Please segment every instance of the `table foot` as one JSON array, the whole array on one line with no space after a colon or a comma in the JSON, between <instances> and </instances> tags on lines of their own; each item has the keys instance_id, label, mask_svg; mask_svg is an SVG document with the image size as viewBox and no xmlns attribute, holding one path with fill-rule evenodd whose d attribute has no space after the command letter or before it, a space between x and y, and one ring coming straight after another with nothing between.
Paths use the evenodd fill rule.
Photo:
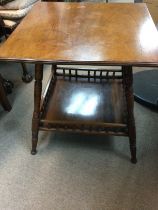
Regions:
<instances>
[{"instance_id":1,"label":"table foot","mask_svg":"<svg viewBox=\"0 0 158 210\"><path fill-rule=\"evenodd\" d=\"M38 150L33 150L32 148L31 153L32 155L36 155L37 151Z\"/></svg>"},{"instance_id":2,"label":"table foot","mask_svg":"<svg viewBox=\"0 0 158 210\"><path fill-rule=\"evenodd\" d=\"M23 70L23 74L22 78L23 82L28 83L32 81L33 79L32 75L28 73L26 66L26 64L25 63L21 63L22 68Z\"/></svg>"},{"instance_id":3,"label":"table foot","mask_svg":"<svg viewBox=\"0 0 158 210\"><path fill-rule=\"evenodd\" d=\"M137 164L136 151L136 147L135 143L136 145L135 139L131 140L133 139L130 139L130 144L134 144L135 145L130 145L131 157L131 162L135 164L136 162Z\"/></svg>"},{"instance_id":4,"label":"table foot","mask_svg":"<svg viewBox=\"0 0 158 210\"><path fill-rule=\"evenodd\" d=\"M32 81L33 79L32 75L28 74L24 75L22 77L23 82L28 83Z\"/></svg>"},{"instance_id":5,"label":"table foot","mask_svg":"<svg viewBox=\"0 0 158 210\"><path fill-rule=\"evenodd\" d=\"M131 163L136 164L137 163L137 159L135 158L131 158Z\"/></svg>"},{"instance_id":6,"label":"table foot","mask_svg":"<svg viewBox=\"0 0 158 210\"><path fill-rule=\"evenodd\" d=\"M37 136L36 135L37 139L32 139L32 147L31 154L34 155L37 153L37 149L36 151L38 139L38 134L36 134ZM33 135L35 135L34 133Z\"/></svg>"}]
</instances>

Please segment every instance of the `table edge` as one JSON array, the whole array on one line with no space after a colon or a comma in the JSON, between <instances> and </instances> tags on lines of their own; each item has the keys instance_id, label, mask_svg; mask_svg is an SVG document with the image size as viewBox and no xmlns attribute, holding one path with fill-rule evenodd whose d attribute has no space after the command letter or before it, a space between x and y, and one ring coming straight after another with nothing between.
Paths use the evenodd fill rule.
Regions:
<instances>
[{"instance_id":1,"label":"table edge","mask_svg":"<svg viewBox=\"0 0 158 210\"><path fill-rule=\"evenodd\" d=\"M44 60L26 59L4 58L0 58L0 62L9 62L22 63L20 62L29 63L37 64L39 63L46 64L50 64L71 65L92 65L103 66L101 65L110 66L132 66L149 67L158 67L158 62L142 62L132 61L128 62L118 61L83 61L59 60L49 60L49 59Z\"/></svg>"}]
</instances>

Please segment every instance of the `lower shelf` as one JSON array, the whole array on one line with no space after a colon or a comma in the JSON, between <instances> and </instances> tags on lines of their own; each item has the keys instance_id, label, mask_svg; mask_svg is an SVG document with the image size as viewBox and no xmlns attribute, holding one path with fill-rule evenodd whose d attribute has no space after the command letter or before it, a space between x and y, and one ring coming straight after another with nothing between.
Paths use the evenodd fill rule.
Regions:
<instances>
[{"instance_id":1,"label":"lower shelf","mask_svg":"<svg viewBox=\"0 0 158 210\"><path fill-rule=\"evenodd\" d=\"M102 82L97 83L93 82L81 81L72 81L61 79L57 79L55 83L53 88L51 88L47 102L43 107L41 115L40 128L42 130L57 130L78 131L96 133L103 133L113 135L127 135L127 127L126 104L122 84L122 80L112 79Z\"/></svg>"}]
</instances>

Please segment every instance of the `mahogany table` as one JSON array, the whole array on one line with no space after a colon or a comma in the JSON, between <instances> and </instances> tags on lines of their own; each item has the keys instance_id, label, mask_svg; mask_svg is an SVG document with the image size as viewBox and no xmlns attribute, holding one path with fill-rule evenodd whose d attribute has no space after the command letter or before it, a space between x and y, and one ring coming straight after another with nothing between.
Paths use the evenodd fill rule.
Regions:
<instances>
[{"instance_id":1,"label":"mahogany table","mask_svg":"<svg viewBox=\"0 0 158 210\"><path fill-rule=\"evenodd\" d=\"M32 124L32 154L36 154L36 148L38 140L38 134L39 130L53 130L111 135L120 135L129 137L131 156L131 162L136 164L136 135L133 111L132 66L158 66L158 34L147 8L145 4L115 4L93 3L70 3L38 2L0 49L0 60L6 61L27 62L35 63L34 110ZM51 76L43 96L41 96L42 92L43 64L52 64ZM120 69L107 69L107 66L121 66ZM65 67L60 66L69 64Z\"/></svg>"}]
</instances>

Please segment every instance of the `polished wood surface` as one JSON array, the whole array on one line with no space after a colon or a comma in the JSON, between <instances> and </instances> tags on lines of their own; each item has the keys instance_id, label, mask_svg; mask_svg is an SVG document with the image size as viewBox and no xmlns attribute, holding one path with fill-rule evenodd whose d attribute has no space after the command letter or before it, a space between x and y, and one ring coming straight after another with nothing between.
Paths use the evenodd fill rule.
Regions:
<instances>
[{"instance_id":1,"label":"polished wood surface","mask_svg":"<svg viewBox=\"0 0 158 210\"><path fill-rule=\"evenodd\" d=\"M68 80L58 79L55 86L55 90L51 92L49 101L47 105L47 109L46 114L42 117L48 121L57 121L59 122L64 121L68 121L73 123L71 124L78 123L82 123L86 122L93 123L118 123L127 124L126 119L124 114L126 110L125 108L125 100L123 100L122 81L113 80L96 83L92 82L84 81L80 81L76 82L75 80L70 81Z\"/></svg>"},{"instance_id":2,"label":"polished wood surface","mask_svg":"<svg viewBox=\"0 0 158 210\"><path fill-rule=\"evenodd\" d=\"M124 97L124 92L122 86L122 80L117 80L112 79L100 80L94 82L94 79L88 80L90 79L77 78L77 82L75 78L65 77L65 79L59 78L55 81L54 88L50 88L49 98L46 103L44 109L42 108L41 112L40 129L43 130L55 130L64 131L89 133L93 134L99 133L107 135L120 135L127 136L128 134L127 120L126 111L126 101Z\"/></svg>"},{"instance_id":3,"label":"polished wood surface","mask_svg":"<svg viewBox=\"0 0 158 210\"><path fill-rule=\"evenodd\" d=\"M31 12L24 19L20 25L14 32L4 45L0 49L0 60L10 60L35 62L39 61L44 62L80 63L80 62L89 63L100 63L118 65L158 65L158 33L145 4L115 4L93 3L64 3L60 2L56 3L52 2L38 2L33 8Z\"/></svg>"}]
</instances>

